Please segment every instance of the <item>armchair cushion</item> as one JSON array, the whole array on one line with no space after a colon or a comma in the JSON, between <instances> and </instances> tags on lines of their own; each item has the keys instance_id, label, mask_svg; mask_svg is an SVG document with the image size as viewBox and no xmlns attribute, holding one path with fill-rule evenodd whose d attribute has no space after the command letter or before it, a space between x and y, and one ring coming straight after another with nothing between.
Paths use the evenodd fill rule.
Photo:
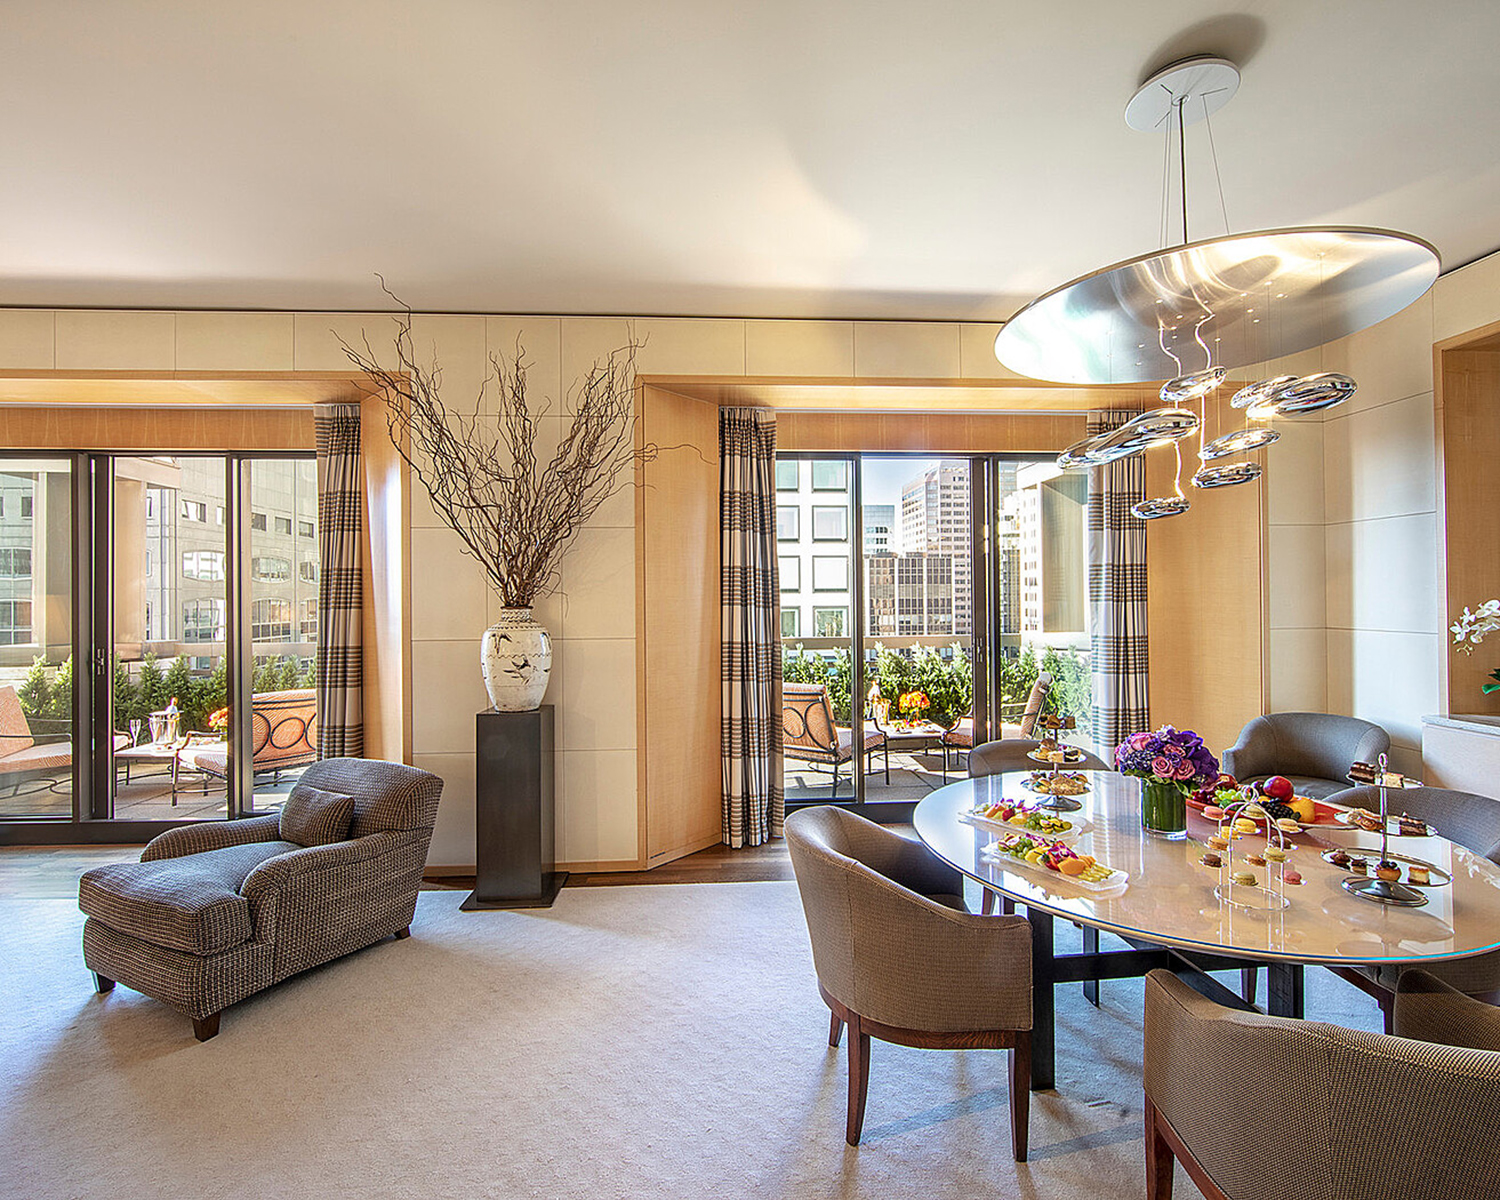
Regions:
<instances>
[{"instance_id":1,"label":"armchair cushion","mask_svg":"<svg viewBox=\"0 0 1500 1200\"><path fill-rule=\"evenodd\" d=\"M280 839L305 847L321 846L346 840L354 814L354 799L349 795L327 791L299 781L283 805L279 820Z\"/></svg>"},{"instance_id":2,"label":"armchair cushion","mask_svg":"<svg viewBox=\"0 0 1500 1200\"><path fill-rule=\"evenodd\" d=\"M226 847L164 861L113 864L88 870L80 880L79 907L87 915L118 931L160 946L200 956L213 955L248 941L252 931L249 903L238 893L242 883L263 861L299 848L287 842L268 841Z\"/></svg>"}]
</instances>

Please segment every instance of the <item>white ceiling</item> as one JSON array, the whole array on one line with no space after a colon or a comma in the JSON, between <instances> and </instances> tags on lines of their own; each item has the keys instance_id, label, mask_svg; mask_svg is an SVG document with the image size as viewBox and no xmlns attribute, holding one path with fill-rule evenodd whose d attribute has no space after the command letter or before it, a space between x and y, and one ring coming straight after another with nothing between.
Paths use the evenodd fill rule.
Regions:
<instances>
[{"instance_id":1,"label":"white ceiling","mask_svg":"<svg viewBox=\"0 0 1500 1200\"><path fill-rule=\"evenodd\" d=\"M378 271L418 310L995 319L1068 277L1158 246L1162 144L1125 126L1123 104L1150 69L1188 53L1224 53L1243 64L1240 95L1212 122L1230 218L1235 229L1333 222L1399 227L1434 242L1448 269L1500 247L1500 4L1492 0L1268 0L1223 17L1218 5L1179 0L836 2L805 0L400 0L12 0L0 7L5 66L0 71L0 304L320 309L387 307L372 274ZM1223 229L1206 153L1189 170L1196 231L1209 236Z\"/></svg>"}]
</instances>

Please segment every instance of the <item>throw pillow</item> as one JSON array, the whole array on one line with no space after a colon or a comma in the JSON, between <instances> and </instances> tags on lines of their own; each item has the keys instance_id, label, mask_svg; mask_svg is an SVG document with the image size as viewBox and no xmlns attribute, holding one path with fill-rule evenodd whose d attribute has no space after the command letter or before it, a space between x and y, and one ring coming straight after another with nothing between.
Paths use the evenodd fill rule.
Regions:
<instances>
[{"instance_id":1,"label":"throw pillow","mask_svg":"<svg viewBox=\"0 0 1500 1200\"><path fill-rule=\"evenodd\" d=\"M326 845L347 839L354 814L354 799L347 795L330 792L299 782L292 790L282 808L279 823L280 839L306 847Z\"/></svg>"}]
</instances>

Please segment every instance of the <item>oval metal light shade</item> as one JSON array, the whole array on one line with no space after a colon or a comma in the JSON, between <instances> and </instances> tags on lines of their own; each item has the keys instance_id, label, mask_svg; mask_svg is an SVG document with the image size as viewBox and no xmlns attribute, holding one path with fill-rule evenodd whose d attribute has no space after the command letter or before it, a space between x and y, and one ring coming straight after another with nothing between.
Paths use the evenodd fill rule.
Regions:
<instances>
[{"instance_id":1,"label":"oval metal light shade","mask_svg":"<svg viewBox=\"0 0 1500 1200\"><path fill-rule=\"evenodd\" d=\"M1033 300L1002 327L995 344L998 359L1010 369L1031 377L1078 384L1144 382L1178 377L1185 364L1211 364L1233 369L1268 361L1333 341L1393 315L1424 294L1438 275L1439 259L1432 245L1412 236L1381 229L1332 227L1281 229L1238 234L1188 244L1117 263L1071 281Z\"/></svg>"},{"instance_id":2,"label":"oval metal light shade","mask_svg":"<svg viewBox=\"0 0 1500 1200\"><path fill-rule=\"evenodd\" d=\"M1338 405L1352 396L1358 388L1356 382L1349 376L1337 373L1320 373L1304 377L1278 390L1274 397L1277 415L1290 416L1320 411Z\"/></svg>"},{"instance_id":3,"label":"oval metal light shade","mask_svg":"<svg viewBox=\"0 0 1500 1200\"><path fill-rule=\"evenodd\" d=\"M1207 461L1238 453L1256 449L1279 440L1280 434L1273 429L1262 427L1248 427L1222 436L1202 447L1199 453L1200 459Z\"/></svg>"},{"instance_id":4,"label":"oval metal light shade","mask_svg":"<svg viewBox=\"0 0 1500 1200\"><path fill-rule=\"evenodd\" d=\"M1198 428L1200 418L1189 409L1163 408L1141 414L1115 429L1104 431L1077 443L1060 454L1056 462L1060 469L1101 466L1166 441L1175 441L1187 436Z\"/></svg>"},{"instance_id":5,"label":"oval metal light shade","mask_svg":"<svg viewBox=\"0 0 1500 1200\"><path fill-rule=\"evenodd\" d=\"M1259 464L1244 462L1213 466L1205 466L1195 473L1192 479L1193 486L1203 489L1217 488L1252 482L1263 474Z\"/></svg>"},{"instance_id":6,"label":"oval metal light shade","mask_svg":"<svg viewBox=\"0 0 1500 1200\"><path fill-rule=\"evenodd\" d=\"M1143 499L1131 507L1131 514L1141 520L1149 520L1178 515L1188 511L1189 507L1188 499L1178 496Z\"/></svg>"},{"instance_id":7,"label":"oval metal light shade","mask_svg":"<svg viewBox=\"0 0 1500 1200\"><path fill-rule=\"evenodd\" d=\"M1246 386L1234 394L1229 403L1232 408L1241 409L1250 407L1271 399L1282 388L1297 382L1300 377L1293 375L1279 375Z\"/></svg>"},{"instance_id":8,"label":"oval metal light shade","mask_svg":"<svg viewBox=\"0 0 1500 1200\"><path fill-rule=\"evenodd\" d=\"M1162 401L1168 404L1182 404L1206 395L1219 386L1228 374L1224 367L1216 367L1208 370L1180 376L1163 384L1159 394Z\"/></svg>"}]
</instances>

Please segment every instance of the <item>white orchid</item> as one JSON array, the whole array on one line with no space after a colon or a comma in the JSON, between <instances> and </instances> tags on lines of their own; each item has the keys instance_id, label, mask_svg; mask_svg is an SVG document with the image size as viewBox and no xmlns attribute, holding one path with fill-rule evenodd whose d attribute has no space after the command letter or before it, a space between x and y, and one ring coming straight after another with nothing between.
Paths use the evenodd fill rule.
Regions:
<instances>
[{"instance_id":1,"label":"white orchid","mask_svg":"<svg viewBox=\"0 0 1500 1200\"><path fill-rule=\"evenodd\" d=\"M1483 641L1486 635L1500 630L1500 599L1491 599L1472 611L1465 607L1460 617L1450 628L1454 636L1454 643L1464 654L1472 653L1473 647Z\"/></svg>"}]
</instances>

